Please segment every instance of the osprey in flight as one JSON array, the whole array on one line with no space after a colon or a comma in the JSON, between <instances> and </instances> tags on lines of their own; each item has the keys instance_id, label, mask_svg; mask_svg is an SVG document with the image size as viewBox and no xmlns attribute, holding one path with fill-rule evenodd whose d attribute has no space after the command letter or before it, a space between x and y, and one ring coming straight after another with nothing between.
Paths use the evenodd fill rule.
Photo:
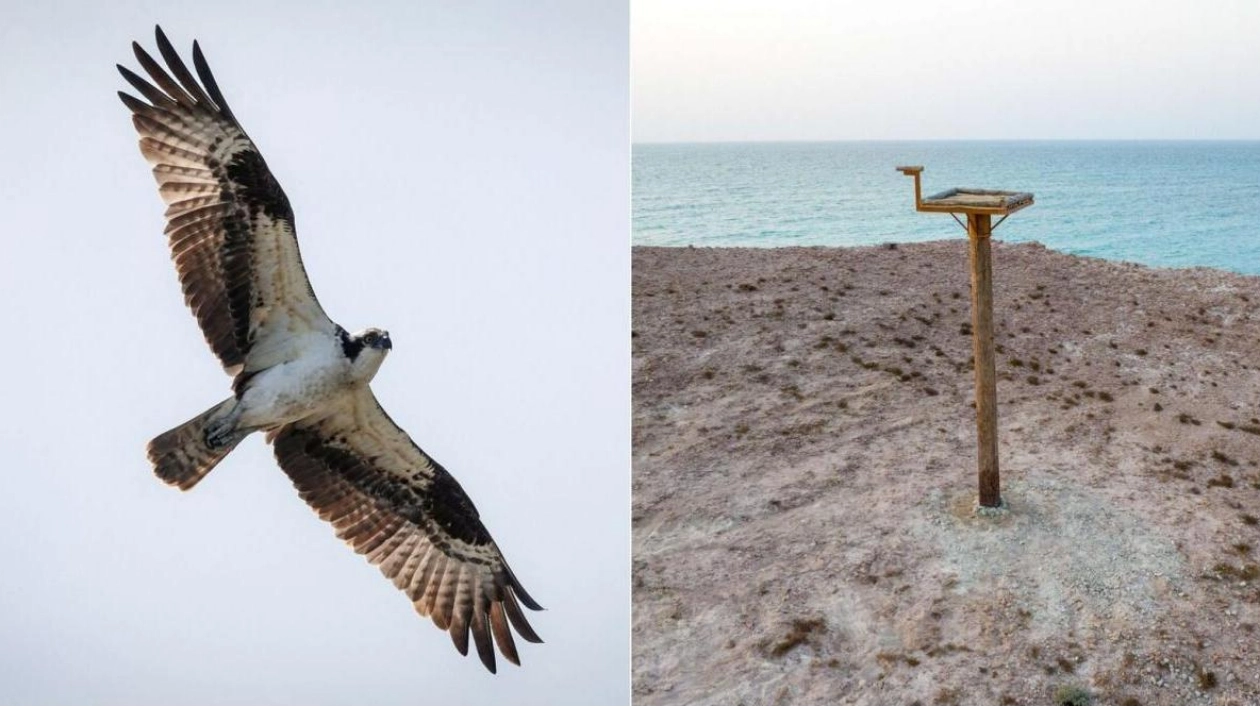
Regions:
<instances>
[{"instance_id":1,"label":"osprey in flight","mask_svg":"<svg viewBox=\"0 0 1260 707\"><path fill-rule=\"evenodd\" d=\"M133 41L134 55L153 83L120 65L117 69L147 102L120 91L119 96L132 113L142 154L151 164L165 204L169 244L186 300L209 344L232 379L233 396L148 443L148 456L163 482L190 490L248 434L264 431L280 465L304 499L357 552L363 555L412 600L416 610L450 635L461 654L467 655L470 632L482 663L493 673L496 663L492 639L506 660L520 664L511 628L527 641L541 642L519 608L542 609L520 585L460 484L439 464L423 452L380 406L368 385L393 345L388 332L372 327L351 335L328 317L314 295L300 258L292 210L285 194L227 104L196 42L192 54L199 84L159 27L155 39L169 72Z\"/></svg>"}]
</instances>

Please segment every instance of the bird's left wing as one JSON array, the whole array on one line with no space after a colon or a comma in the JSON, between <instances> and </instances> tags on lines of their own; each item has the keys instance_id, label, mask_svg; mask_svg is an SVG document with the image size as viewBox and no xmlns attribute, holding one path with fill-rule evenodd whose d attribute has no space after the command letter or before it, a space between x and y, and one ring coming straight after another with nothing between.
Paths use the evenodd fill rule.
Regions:
<instances>
[{"instance_id":1,"label":"bird's left wing","mask_svg":"<svg viewBox=\"0 0 1260 707\"><path fill-rule=\"evenodd\" d=\"M332 409L269 432L278 462L293 481L303 499L325 520L331 523L339 537L374 564L407 595L418 612L449 633L457 649L466 656L470 631L482 663L493 673L496 668L492 639L504 657L515 664L520 664L509 623L525 641L541 642L526 620L519 604L538 611L542 608L525 592L481 521L472 502L452 475L426 454L385 414L368 386L361 387Z\"/></svg>"}]
</instances>

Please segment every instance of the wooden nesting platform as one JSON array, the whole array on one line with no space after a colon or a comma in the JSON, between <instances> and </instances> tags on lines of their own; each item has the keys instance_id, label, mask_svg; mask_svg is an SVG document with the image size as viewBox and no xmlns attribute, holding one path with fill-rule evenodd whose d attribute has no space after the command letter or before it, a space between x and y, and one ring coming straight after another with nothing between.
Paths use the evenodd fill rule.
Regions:
<instances>
[{"instance_id":1,"label":"wooden nesting platform","mask_svg":"<svg viewBox=\"0 0 1260 707\"><path fill-rule=\"evenodd\" d=\"M968 188L954 188L925 198L921 197L920 175L923 170L923 166L898 166L897 170L914 178L916 206L916 210L922 212L979 214L1005 216L1034 204L1032 193Z\"/></svg>"},{"instance_id":2,"label":"wooden nesting platform","mask_svg":"<svg viewBox=\"0 0 1260 707\"><path fill-rule=\"evenodd\" d=\"M954 188L923 199L918 207L918 211L933 212L970 213L998 215L1006 215L1033 204L1033 194L1024 192L959 188Z\"/></svg>"}]
</instances>

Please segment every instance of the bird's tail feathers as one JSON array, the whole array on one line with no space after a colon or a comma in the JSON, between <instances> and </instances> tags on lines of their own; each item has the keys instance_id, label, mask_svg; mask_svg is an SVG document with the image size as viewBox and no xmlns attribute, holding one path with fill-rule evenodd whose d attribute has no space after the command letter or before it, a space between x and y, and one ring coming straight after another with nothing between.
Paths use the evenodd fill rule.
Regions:
<instances>
[{"instance_id":1,"label":"bird's tail feathers","mask_svg":"<svg viewBox=\"0 0 1260 707\"><path fill-rule=\"evenodd\" d=\"M148 443L147 454L158 477L166 483L184 490L190 490L223 459L249 433L232 430L232 413L237 401L233 398L229 398L194 418L156 437Z\"/></svg>"}]
</instances>

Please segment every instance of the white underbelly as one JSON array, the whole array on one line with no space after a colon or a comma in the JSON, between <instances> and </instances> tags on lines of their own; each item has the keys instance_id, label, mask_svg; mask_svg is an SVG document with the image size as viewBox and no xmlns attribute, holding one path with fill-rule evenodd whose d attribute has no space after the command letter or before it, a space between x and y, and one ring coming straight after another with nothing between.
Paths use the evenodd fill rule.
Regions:
<instances>
[{"instance_id":1,"label":"white underbelly","mask_svg":"<svg viewBox=\"0 0 1260 707\"><path fill-rule=\"evenodd\" d=\"M309 355L295 361L278 364L260 373L250 380L240 401L241 413L238 426L254 428L267 428L303 418L334 401L350 389L351 383L343 362L329 351L327 355Z\"/></svg>"}]
</instances>

